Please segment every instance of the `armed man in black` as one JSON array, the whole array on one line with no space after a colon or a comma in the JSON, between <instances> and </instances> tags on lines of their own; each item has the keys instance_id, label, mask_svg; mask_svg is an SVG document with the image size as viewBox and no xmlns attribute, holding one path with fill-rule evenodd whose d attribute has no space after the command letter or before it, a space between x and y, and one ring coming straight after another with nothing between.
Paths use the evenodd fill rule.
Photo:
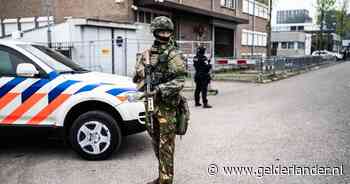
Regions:
<instances>
[{"instance_id":1,"label":"armed man in black","mask_svg":"<svg viewBox=\"0 0 350 184\"><path fill-rule=\"evenodd\" d=\"M203 109L204 108L211 108L213 107L208 104L207 94L208 90L208 86L211 80L210 71L212 67L211 63L210 65L210 60L205 56L206 48L202 46L200 46L197 51L197 53L194 59L195 77L194 79L196 84L196 87L194 95L195 97L195 106L197 107L202 105L200 102L200 94L202 94Z\"/></svg>"}]
</instances>

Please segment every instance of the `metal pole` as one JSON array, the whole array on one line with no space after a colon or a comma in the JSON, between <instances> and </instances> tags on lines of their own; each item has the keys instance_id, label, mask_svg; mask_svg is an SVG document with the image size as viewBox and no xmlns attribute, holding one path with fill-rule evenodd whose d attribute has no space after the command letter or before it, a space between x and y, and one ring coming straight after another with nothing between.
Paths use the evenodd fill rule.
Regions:
<instances>
[{"instance_id":1,"label":"metal pole","mask_svg":"<svg viewBox=\"0 0 350 184\"><path fill-rule=\"evenodd\" d=\"M92 44L92 41L89 41L88 46L89 44L89 69L92 70L92 66L91 68L92 62L92 52L91 54L92 50L91 52L92 48L91 49Z\"/></svg>"},{"instance_id":2,"label":"metal pole","mask_svg":"<svg viewBox=\"0 0 350 184\"><path fill-rule=\"evenodd\" d=\"M48 23L47 35L48 47L51 48L52 48L52 34L50 20L50 16L51 12L50 11L51 7L51 3L49 1L51 0L46 0L47 16L47 25Z\"/></svg>"},{"instance_id":3,"label":"metal pole","mask_svg":"<svg viewBox=\"0 0 350 184\"><path fill-rule=\"evenodd\" d=\"M115 42L114 30L112 27L111 31L112 45L112 74L115 74L115 45L114 41Z\"/></svg>"},{"instance_id":4,"label":"metal pole","mask_svg":"<svg viewBox=\"0 0 350 184\"><path fill-rule=\"evenodd\" d=\"M127 72L128 64L127 66L128 59L127 61L128 53L128 49L127 51L128 43L128 38L125 38L125 42L124 45L125 43L124 48L125 46L124 51L125 65L125 70L124 68L125 72L125 76L129 75L128 74Z\"/></svg>"},{"instance_id":5,"label":"metal pole","mask_svg":"<svg viewBox=\"0 0 350 184\"><path fill-rule=\"evenodd\" d=\"M255 34L254 36L255 32L255 12L256 4L256 0L253 0L253 9L252 24L252 32L253 32L252 36L252 40L251 53L251 57L255 56L254 55L254 51L255 47L254 48L255 40Z\"/></svg>"},{"instance_id":6,"label":"metal pole","mask_svg":"<svg viewBox=\"0 0 350 184\"><path fill-rule=\"evenodd\" d=\"M0 36L1 34L0 38L1 37L5 36L5 26L3 22L3 20L4 19L0 18L0 34L1 32Z\"/></svg>"}]
</instances>

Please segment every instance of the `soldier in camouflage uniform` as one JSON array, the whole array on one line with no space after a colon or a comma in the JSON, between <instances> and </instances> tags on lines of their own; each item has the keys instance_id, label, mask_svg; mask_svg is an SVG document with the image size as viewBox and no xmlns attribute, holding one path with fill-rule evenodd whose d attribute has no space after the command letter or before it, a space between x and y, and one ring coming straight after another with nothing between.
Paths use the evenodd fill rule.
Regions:
<instances>
[{"instance_id":1,"label":"soldier in camouflage uniform","mask_svg":"<svg viewBox=\"0 0 350 184\"><path fill-rule=\"evenodd\" d=\"M139 91L144 91L145 70L145 61L148 57L152 66L153 82L154 88L151 94L153 95L154 103L153 130L148 122L146 122L148 132L152 138L152 142L155 154L159 162L159 178L149 183L150 184L173 184L174 168L174 159L175 139L178 108L179 105L184 98L181 93L184 86L185 78L185 67L183 57L178 51L173 36L174 26L171 20L166 17L163 16L155 18L151 25L152 31L156 39L150 50L145 51L138 58L135 70L136 70L133 80L139 87ZM145 56L149 53L149 57Z\"/></svg>"}]
</instances>

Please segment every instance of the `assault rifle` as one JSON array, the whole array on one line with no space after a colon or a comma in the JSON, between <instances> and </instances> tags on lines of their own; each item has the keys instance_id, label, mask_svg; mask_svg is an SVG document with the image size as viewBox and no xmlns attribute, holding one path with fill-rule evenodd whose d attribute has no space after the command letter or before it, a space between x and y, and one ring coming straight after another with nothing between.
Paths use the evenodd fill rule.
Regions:
<instances>
[{"instance_id":1,"label":"assault rifle","mask_svg":"<svg viewBox=\"0 0 350 184\"><path fill-rule=\"evenodd\" d=\"M154 100L152 95L151 95L153 87L152 82L152 66L150 62L150 55L149 51L146 51L145 62L145 85L146 89L144 90L145 96L146 117L148 120L151 131L152 133L154 128L153 121L153 115L154 107L153 100Z\"/></svg>"}]
</instances>

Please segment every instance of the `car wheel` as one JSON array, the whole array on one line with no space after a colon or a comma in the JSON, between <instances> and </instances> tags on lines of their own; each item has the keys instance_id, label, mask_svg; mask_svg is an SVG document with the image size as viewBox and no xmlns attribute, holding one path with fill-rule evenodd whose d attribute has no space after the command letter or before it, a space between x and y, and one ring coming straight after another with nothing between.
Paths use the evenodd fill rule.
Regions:
<instances>
[{"instance_id":1,"label":"car wheel","mask_svg":"<svg viewBox=\"0 0 350 184\"><path fill-rule=\"evenodd\" d=\"M90 160L102 160L108 158L115 151L119 148L122 140L122 134L120 129L116 121L112 116L107 113L100 111L89 111L79 116L74 122L70 130L70 142L73 148L79 155L85 159Z\"/></svg>"}]
</instances>

